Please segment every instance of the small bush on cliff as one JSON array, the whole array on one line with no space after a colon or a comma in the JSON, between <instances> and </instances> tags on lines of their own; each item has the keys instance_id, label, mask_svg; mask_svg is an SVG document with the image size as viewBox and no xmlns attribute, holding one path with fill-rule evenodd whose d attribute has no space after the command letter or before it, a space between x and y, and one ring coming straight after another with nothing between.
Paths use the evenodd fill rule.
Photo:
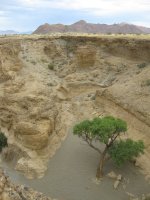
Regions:
<instances>
[{"instance_id":1,"label":"small bush on cliff","mask_svg":"<svg viewBox=\"0 0 150 200\"><path fill-rule=\"evenodd\" d=\"M150 79L149 79L142 81L141 87L142 85L142 87L146 86L150 86Z\"/></svg>"},{"instance_id":2,"label":"small bush on cliff","mask_svg":"<svg viewBox=\"0 0 150 200\"><path fill-rule=\"evenodd\" d=\"M54 70L54 64L50 63L52 64L48 64L48 68L51 70Z\"/></svg>"},{"instance_id":3,"label":"small bush on cliff","mask_svg":"<svg viewBox=\"0 0 150 200\"><path fill-rule=\"evenodd\" d=\"M143 141L134 141L130 139L123 140L118 138L127 131L127 126L126 122L120 119L109 116L101 118L95 118L92 120L85 120L80 123L75 125L73 129L73 134L77 135L83 139L89 146L95 150L101 155L99 165L98 165L96 177L98 178L102 177L103 173L103 169L106 159L107 153L112 159L116 165L120 166L126 162L138 156L139 154L144 152L144 146ZM98 143L103 143L105 146L103 151L95 145L95 141L100 142Z\"/></svg>"},{"instance_id":4,"label":"small bush on cliff","mask_svg":"<svg viewBox=\"0 0 150 200\"><path fill-rule=\"evenodd\" d=\"M7 137L3 134L5 133L0 132L0 152L1 152L3 148L7 146Z\"/></svg>"},{"instance_id":5,"label":"small bush on cliff","mask_svg":"<svg viewBox=\"0 0 150 200\"><path fill-rule=\"evenodd\" d=\"M41 59L42 64L43 63L47 63L48 61L45 59Z\"/></svg>"},{"instance_id":6,"label":"small bush on cliff","mask_svg":"<svg viewBox=\"0 0 150 200\"><path fill-rule=\"evenodd\" d=\"M36 65L36 61L32 60L31 63L34 65Z\"/></svg>"},{"instance_id":7,"label":"small bush on cliff","mask_svg":"<svg viewBox=\"0 0 150 200\"><path fill-rule=\"evenodd\" d=\"M137 67L141 69L146 67L147 65L147 63L139 63L141 64L137 64Z\"/></svg>"}]
</instances>

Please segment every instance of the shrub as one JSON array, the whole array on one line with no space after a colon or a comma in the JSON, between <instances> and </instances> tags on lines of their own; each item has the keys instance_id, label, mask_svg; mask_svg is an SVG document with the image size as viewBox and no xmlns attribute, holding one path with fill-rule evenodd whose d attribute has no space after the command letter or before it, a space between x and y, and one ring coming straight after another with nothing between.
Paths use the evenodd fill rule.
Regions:
<instances>
[{"instance_id":1,"label":"shrub","mask_svg":"<svg viewBox=\"0 0 150 200\"><path fill-rule=\"evenodd\" d=\"M148 86L150 86L150 79L149 79L145 81L145 85Z\"/></svg>"},{"instance_id":2,"label":"shrub","mask_svg":"<svg viewBox=\"0 0 150 200\"><path fill-rule=\"evenodd\" d=\"M36 63L33 59L31 62L34 66Z\"/></svg>"},{"instance_id":3,"label":"shrub","mask_svg":"<svg viewBox=\"0 0 150 200\"><path fill-rule=\"evenodd\" d=\"M0 152L1 152L3 148L7 146L7 137L3 134L5 133L0 132Z\"/></svg>"},{"instance_id":4,"label":"shrub","mask_svg":"<svg viewBox=\"0 0 150 200\"><path fill-rule=\"evenodd\" d=\"M41 62L46 63L47 63L47 60L45 59L41 59Z\"/></svg>"},{"instance_id":5,"label":"shrub","mask_svg":"<svg viewBox=\"0 0 150 200\"><path fill-rule=\"evenodd\" d=\"M140 63L142 64L137 64L137 67L141 69L146 67L147 65L147 63Z\"/></svg>"},{"instance_id":6,"label":"shrub","mask_svg":"<svg viewBox=\"0 0 150 200\"><path fill-rule=\"evenodd\" d=\"M142 86L150 86L150 79L146 79L148 80L143 81L141 85Z\"/></svg>"},{"instance_id":7,"label":"shrub","mask_svg":"<svg viewBox=\"0 0 150 200\"><path fill-rule=\"evenodd\" d=\"M54 64L50 63L49 65L48 63L48 67L50 70L54 70Z\"/></svg>"}]
</instances>

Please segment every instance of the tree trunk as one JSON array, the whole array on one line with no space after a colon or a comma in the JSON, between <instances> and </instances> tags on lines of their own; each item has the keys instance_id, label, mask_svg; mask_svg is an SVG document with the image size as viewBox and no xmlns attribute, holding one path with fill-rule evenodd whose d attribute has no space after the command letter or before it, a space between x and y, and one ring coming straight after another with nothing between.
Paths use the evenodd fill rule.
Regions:
<instances>
[{"instance_id":1,"label":"tree trunk","mask_svg":"<svg viewBox=\"0 0 150 200\"><path fill-rule=\"evenodd\" d=\"M105 159L108 148L106 147L102 154L101 153L100 163L99 161L99 166L98 166L96 175L97 179L100 179L103 175L103 169L105 161Z\"/></svg>"}]
</instances>

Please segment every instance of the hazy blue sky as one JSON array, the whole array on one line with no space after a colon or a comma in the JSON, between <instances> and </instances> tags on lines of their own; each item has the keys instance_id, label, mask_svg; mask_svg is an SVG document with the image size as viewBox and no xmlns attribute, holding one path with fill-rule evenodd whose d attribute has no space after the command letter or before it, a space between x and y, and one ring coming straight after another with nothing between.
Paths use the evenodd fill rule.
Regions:
<instances>
[{"instance_id":1,"label":"hazy blue sky","mask_svg":"<svg viewBox=\"0 0 150 200\"><path fill-rule=\"evenodd\" d=\"M58 23L71 24L81 19L83 19L89 22L96 23L105 23L110 24L123 22L132 23L145 26L150 27L150 0L0 0L0 30L5 30L11 29L19 31L24 31L33 30L43 23L51 23L49 24Z\"/></svg>"}]
</instances>

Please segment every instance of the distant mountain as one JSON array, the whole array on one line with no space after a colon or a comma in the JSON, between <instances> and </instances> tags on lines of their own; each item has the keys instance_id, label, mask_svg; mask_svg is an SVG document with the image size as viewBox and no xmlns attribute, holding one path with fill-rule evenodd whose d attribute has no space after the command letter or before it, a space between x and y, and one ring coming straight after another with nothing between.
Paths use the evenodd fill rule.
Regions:
<instances>
[{"instance_id":1,"label":"distant mountain","mask_svg":"<svg viewBox=\"0 0 150 200\"><path fill-rule=\"evenodd\" d=\"M23 32L19 32L11 30L8 30L4 31L0 30L0 35L9 35L22 34L31 34L33 32L31 31Z\"/></svg>"},{"instance_id":2,"label":"distant mountain","mask_svg":"<svg viewBox=\"0 0 150 200\"><path fill-rule=\"evenodd\" d=\"M6 35L4 34L9 35L18 34L18 32L12 30L8 30L4 31L0 30L0 35Z\"/></svg>"},{"instance_id":3,"label":"distant mountain","mask_svg":"<svg viewBox=\"0 0 150 200\"><path fill-rule=\"evenodd\" d=\"M110 33L114 33L133 34L142 34L142 33L146 34L150 33L150 28L148 28L131 24L123 23L110 25L104 24L97 24L87 23L86 21L82 20L79 21L71 25L55 24L54 24L51 25L47 23L38 27L33 33L34 34L44 34L56 32L64 33L69 32L88 33Z\"/></svg>"},{"instance_id":4,"label":"distant mountain","mask_svg":"<svg viewBox=\"0 0 150 200\"><path fill-rule=\"evenodd\" d=\"M26 35L31 34L32 34L32 31L28 31L24 32L20 32L19 34L28 34Z\"/></svg>"}]
</instances>

